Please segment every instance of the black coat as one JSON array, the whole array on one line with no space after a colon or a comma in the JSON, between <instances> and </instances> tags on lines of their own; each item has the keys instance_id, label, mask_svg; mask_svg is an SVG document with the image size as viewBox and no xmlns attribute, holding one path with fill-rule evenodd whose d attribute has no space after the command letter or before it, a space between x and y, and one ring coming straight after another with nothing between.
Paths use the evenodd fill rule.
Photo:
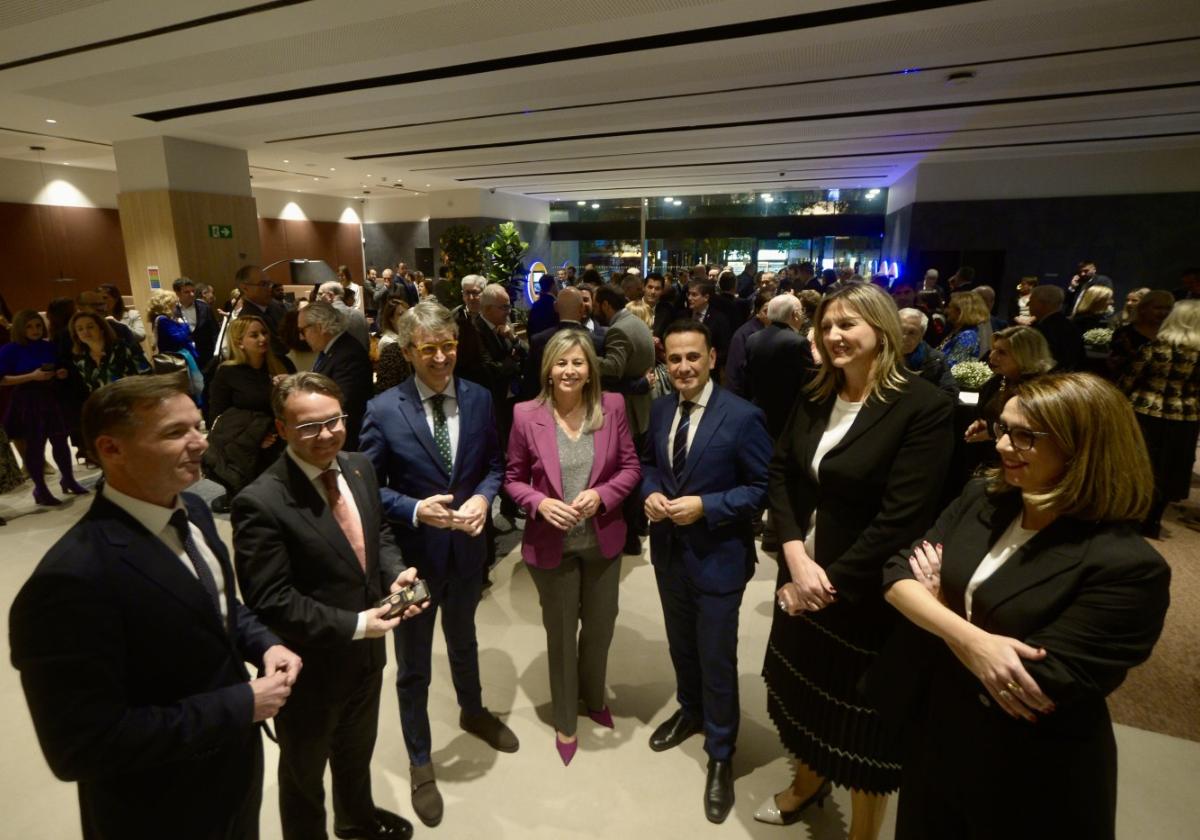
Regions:
<instances>
[{"instance_id":1,"label":"black coat","mask_svg":"<svg viewBox=\"0 0 1200 840\"><path fill-rule=\"evenodd\" d=\"M809 341L785 323L773 322L761 331L750 336L746 343L745 397L764 410L771 440L778 439L804 384L811 378L814 368Z\"/></svg>"},{"instance_id":2,"label":"black coat","mask_svg":"<svg viewBox=\"0 0 1200 840\"><path fill-rule=\"evenodd\" d=\"M1034 724L1008 717L942 641L904 621L871 674L871 694L884 700L881 709L908 717L910 744L905 759L897 837L934 840L994 834L967 832L967 825L984 824L1008 837L1063 837L1112 838L1116 804L1116 750L1105 698L1123 682L1129 670L1149 657L1162 629L1169 596L1170 569L1160 555L1128 525L1060 518L1030 539L974 592L971 623L990 633L1013 638L1048 651L1043 661L1021 660L1024 667L1057 708ZM964 617L964 590L985 554L1022 510L1019 492L989 497L977 480L946 510L922 540L943 544L942 595L949 609ZM884 570L884 586L912 577L906 549L893 557Z\"/></svg>"},{"instance_id":3,"label":"black coat","mask_svg":"<svg viewBox=\"0 0 1200 840\"><path fill-rule=\"evenodd\" d=\"M1051 353L1057 364L1055 371L1066 372L1077 370L1082 366L1085 355L1085 350L1081 331L1061 310L1035 322L1035 328L1041 333L1048 343Z\"/></svg>"},{"instance_id":4,"label":"black coat","mask_svg":"<svg viewBox=\"0 0 1200 840\"><path fill-rule=\"evenodd\" d=\"M196 310L197 322L192 329L192 340L196 347L198 356L197 361L199 367L203 369L211 359L215 351L219 328L219 324L216 318L216 312L205 302L196 298L194 305Z\"/></svg>"},{"instance_id":5,"label":"black coat","mask_svg":"<svg viewBox=\"0 0 1200 840\"><path fill-rule=\"evenodd\" d=\"M181 838L244 838L257 831L262 788L262 753L259 731L252 722L254 701L244 661L260 662L265 650L280 642L236 598L233 570L205 503L190 494L182 494L192 522L199 526L224 573L229 618L223 627L204 588L162 541L101 494L87 513L48 552L15 599L9 616L12 663L19 671L41 747L56 777L78 783L84 837L122 840L169 835Z\"/></svg>"},{"instance_id":6,"label":"black coat","mask_svg":"<svg viewBox=\"0 0 1200 840\"><path fill-rule=\"evenodd\" d=\"M367 401L373 396L373 371L368 351L352 336L343 331L327 347L312 369L328 377L338 384L343 393L342 408L347 415L345 451L356 451Z\"/></svg>"}]
</instances>

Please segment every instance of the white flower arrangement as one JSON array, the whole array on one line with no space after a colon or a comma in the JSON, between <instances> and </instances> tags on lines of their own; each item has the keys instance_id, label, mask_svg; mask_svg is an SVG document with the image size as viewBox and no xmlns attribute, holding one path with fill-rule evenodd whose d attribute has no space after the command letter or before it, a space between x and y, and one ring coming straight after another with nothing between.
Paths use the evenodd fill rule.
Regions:
<instances>
[{"instance_id":1,"label":"white flower arrangement","mask_svg":"<svg viewBox=\"0 0 1200 840\"><path fill-rule=\"evenodd\" d=\"M1106 348L1110 345L1113 334L1113 329L1100 327L1087 330L1083 334L1083 339L1086 346L1093 349L1102 349Z\"/></svg>"},{"instance_id":2,"label":"white flower arrangement","mask_svg":"<svg viewBox=\"0 0 1200 840\"><path fill-rule=\"evenodd\" d=\"M971 391L978 391L994 374L989 365L980 361L966 361L959 363L952 368L952 374L962 390Z\"/></svg>"}]
</instances>

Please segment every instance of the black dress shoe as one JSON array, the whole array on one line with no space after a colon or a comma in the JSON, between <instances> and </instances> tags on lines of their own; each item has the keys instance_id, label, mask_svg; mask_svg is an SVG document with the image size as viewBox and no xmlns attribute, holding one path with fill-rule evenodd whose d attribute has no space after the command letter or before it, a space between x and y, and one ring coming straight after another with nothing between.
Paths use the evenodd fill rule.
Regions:
<instances>
[{"instance_id":1,"label":"black dress shoe","mask_svg":"<svg viewBox=\"0 0 1200 840\"><path fill-rule=\"evenodd\" d=\"M703 727L702 721L687 718L682 709L677 709L676 712L654 730L649 741L650 748L655 751L663 751L677 746L693 735L701 731Z\"/></svg>"},{"instance_id":2,"label":"black dress shoe","mask_svg":"<svg viewBox=\"0 0 1200 840\"><path fill-rule=\"evenodd\" d=\"M231 503L228 494L223 494L211 500L210 505L213 512L225 514L231 512Z\"/></svg>"},{"instance_id":3,"label":"black dress shoe","mask_svg":"<svg viewBox=\"0 0 1200 840\"><path fill-rule=\"evenodd\" d=\"M721 823L726 819L734 803L734 791L731 761L710 759L708 767L704 798L705 815L710 822Z\"/></svg>"},{"instance_id":4,"label":"black dress shoe","mask_svg":"<svg viewBox=\"0 0 1200 840\"><path fill-rule=\"evenodd\" d=\"M376 808L371 824L363 826L334 827L335 836L344 840L351 840L351 838L362 838L362 840L407 840L412 837L413 829L411 823L398 815L380 808Z\"/></svg>"}]
</instances>

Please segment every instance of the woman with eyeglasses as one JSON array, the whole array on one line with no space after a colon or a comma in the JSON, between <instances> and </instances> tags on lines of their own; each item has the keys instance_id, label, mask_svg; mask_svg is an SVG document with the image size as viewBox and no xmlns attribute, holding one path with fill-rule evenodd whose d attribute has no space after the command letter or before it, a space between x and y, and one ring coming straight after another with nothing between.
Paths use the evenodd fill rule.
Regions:
<instances>
[{"instance_id":1,"label":"woman with eyeglasses","mask_svg":"<svg viewBox=\"0 0 1200 840\"><path fill-rule=\"evenodd\" d=\"M214 512L229 513L231 498L264 471L286 447L274 428L271 397L274 384L296 370L289 358L276 356L270 349L270 330L262 318L252 315L244 315L231 322L227 331L228 360L221 363L213 375L209 388L209 448L205 456L206 475L224 485L226 493L211 502Z\"/></svg>"},{"instance_id":2,"label":"woman with eyeglasses","mask_svg":"<svg viewBox=\"0 0 1200 840\"><path fill-rule=\"evenodd\" d=\"M581 700L593 722L611 729L614 724L605 697L607 659L616 620L621 555L627 533L621 503L639 483L641 470L620 394L602 394L598 362L590 335L578 329L555 332L546 345L540 371L542 387L538 398L515 406L504 490L528 515L521 550L539 594L547 640L556 751L566 766L577 752L577 720Z\"/></svg>"},{"instance_id":3,"label":"woman with eyeglasses","mask_svg":"<svg viewBox=\"0 0 1200 840\"><path fill-rule=\"evenodd\" d=\"M905 745L896 837L900 840L1003 840L1060 837L1112 840L1116 806L1116 748L1105 698L1122 683L1129 669L1148 659L1161 631L1168 602L1169 566L1135 529L1152 502L1153 480L1145 445L1128 401L1113 386L1090 374L1051 374L1021 383L993 426L1001 465L971 484L914 546L895 555L884 570L885 597L906 619L872 673L870 694L886 699L885 711L904 718Z\"/></svg>"}]
</instances>

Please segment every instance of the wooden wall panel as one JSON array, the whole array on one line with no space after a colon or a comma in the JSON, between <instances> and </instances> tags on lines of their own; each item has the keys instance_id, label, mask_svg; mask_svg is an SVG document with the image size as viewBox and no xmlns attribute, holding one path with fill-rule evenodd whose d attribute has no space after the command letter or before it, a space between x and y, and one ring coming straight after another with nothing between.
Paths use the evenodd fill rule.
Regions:
<instances>
[{"instance_id":1,"label":"wooden wall panel","mask_svg":"<svg viewBox=\"0 0 1200 840\"><path fill-rule=\"evenodd\" d=\"M144 314L151 291L147 270L149 266L157 266L162 287L169 288L172 281L182 273L172 217L170 194L165 190L121 192L118 197L122 234L124 239L131 290L137 309Z\"/></svg>"},{"instance_id":2,"label":"wooden wall panel","mask_svg":"<svg viewBox=\"0 0 1200 840\"><path fill-rule=\"evenodd\" d=\"M225 300L233 288L236 271L243 265L263 263L254 197L177 191L170 191L171 210L182 274L197 282L206 282L215 288L218 299ZM209 225L230 225L234 236L230 239L212 238L209 233Z\"/></svg>"},{"instance_id":3,"label":"wooden wall panel","mask_svg":"<svg viewBox=\"0 0 1200 840\"><path fill-rule=\"evenodd\" d=\"M300 220L260 219L258 221L264 265L287 259L305 259L322 260L335 270L342 264L349 266L355 282L361 282L363 273L362 228L358 223L346 223ZM287 270L282 267L270 271L271 278L277 282L285 282L290 279Z\"/></svg>"}]
</instances>

